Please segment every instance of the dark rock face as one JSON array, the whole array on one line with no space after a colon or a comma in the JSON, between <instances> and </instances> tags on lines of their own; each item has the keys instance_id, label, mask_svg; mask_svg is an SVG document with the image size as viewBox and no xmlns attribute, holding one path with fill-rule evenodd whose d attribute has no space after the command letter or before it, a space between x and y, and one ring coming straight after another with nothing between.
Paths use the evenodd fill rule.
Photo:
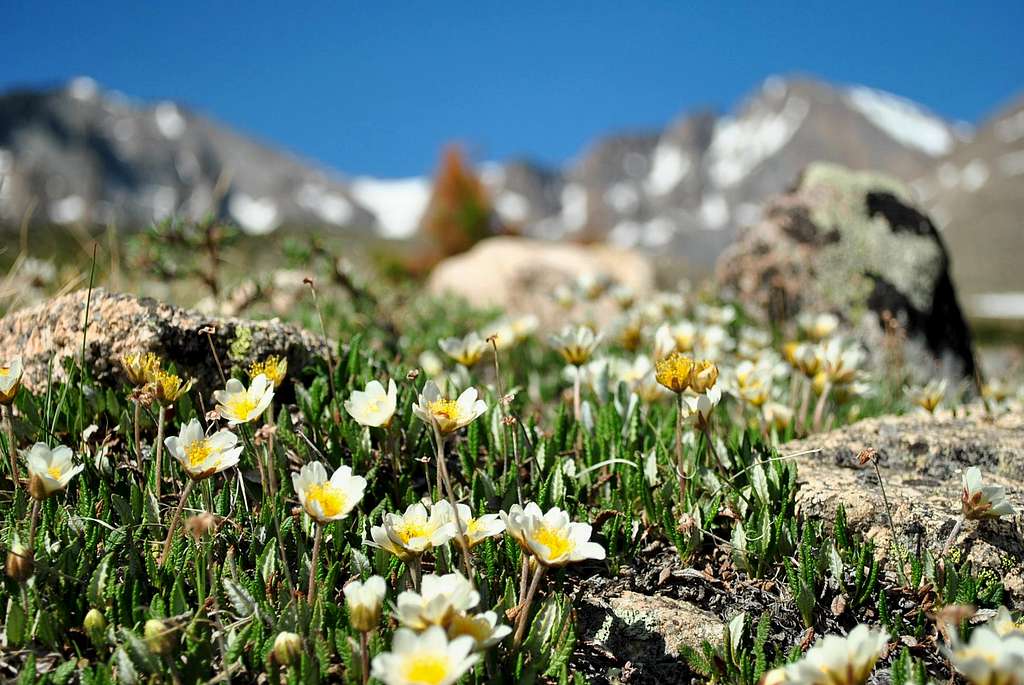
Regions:
<instances>
[{"instance_id":1,"label":"dark rock face","mask_svg":"<svg viewBox=\"0 0 1024 685\"><path fill-rule=\"evenodd\" d=\"M750 229L723 254L716 267L719 282L779 323L803 311L832 311L846 318L863 336L868 349L880 349L885 332L898 331L905 341L904 358L911 363L916 374L925 378L940 375L967 377L974 375L975 365L971 334L960 307L950 273L950 256L932 221L909 203L907 190L892 178L816 163L805 171L795 189L768 202L762 222Z\"/></svg>"},{"instance_id":2,"label":"dark rock face","mask_svg":"<svg viewBox=\"0 0 1024 685\"><path fill-rule=\"evenodd\" d=\"M117 383L122 377L121 357L127 354L152 352L175 364L180 374L196 378L199 390L205 394L223 385L210 346L211 340L226 374L232 367L247 368L252 362L270 355L287 357L291 374L300 373L303 367L328 353L329 343L320 337L276 320L262 321L212 317L152 300L95 289L90 295L82 290L7 315L0 322L0 354L5 360L21 355L25 370L23 384L32 391L44 390L50 367L56 379L64 376L64 360L78 360L81 356L87 297L89 308L85 360L92 378L100 382ZM209 337L203 330L212 327Z\"/></svg>"}]
</instances>

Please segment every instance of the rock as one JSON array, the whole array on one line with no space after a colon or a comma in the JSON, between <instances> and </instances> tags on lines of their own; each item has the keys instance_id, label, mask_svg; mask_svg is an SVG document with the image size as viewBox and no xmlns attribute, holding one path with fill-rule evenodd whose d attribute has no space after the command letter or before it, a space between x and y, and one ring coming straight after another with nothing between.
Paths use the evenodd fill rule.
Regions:
<instances>
[{"instance_id":1,"label":"rock","mask_svg":"<svg viewBox=\"0 0 1024 685\"><path fill-rule=\"evenodd\" d=\"M1016 594L1024 590L1024 529L1024 413L1009 413L990 421L986 416L961 417L920 415L866 419L838 430L787 443L779 448L780 454L797 454L798 477L801 484L797 500L802 513L833 522L839 504L845 508L850 527L876 541L880 552L886 553L891 537L885 507L873 467L857 465L857 454L866 447L875 449L897 534L910 549L926 548L939 552L960 514L961 471L972 465L980 468L985 482L1004 486L1018 515L995 520L966 523L955 544L980 566L995 569L1011 569L1005 582Z\"/></svg>"},{"instance_id":2,"label":"rock","mask_svg":"<svg viewBox=\"0 0 1024 685\"><path fill-rule=\"evenodd\" d=\"M94 289L89 302L89 324L85 355L91 378L101 382L113 383L123 378L120 361L124 354L153 352L174 363L181 372L196 377L200 389L206 392L222 385L207 336L199 332L206 327L213 327L212 339L220 360L229 375L232 366L247 368L252 361L270 355L286 356L293 374L310 362L327 354L329 347L323 338L275 320L257 321L209 316L153 300ZM82 290L6 315L0 322L0 354L4 360L20 355L25 366L24 385L32 391L44 391L50 363L55 378L65 377L64 362L69 359L77 361L82 354L83 328L88 291Z\"/></svg>"},{"instance_id":3,"label":"rock","mask_svg":"<svg viewBox=\"0 0 1024 685\"><path fill-rule=\"evenodd\" d=\"M628 682L683 682L681 678L687 672L680 657L680 649L684 645L698 650L705 640L715 645L722 639L724 624L717 616L688 602L661 595L647 595L627 590L620 590L607 594L584 594L578 607L578 619L579 639L601 654L614 656L614 662L626 664L626 668L637 671Z\"/></svg>"},{"instance_id":4,"label":"rock","mask_svg":"<svg viewBox=\"0 0 1024 685\"><path fill-rule=\"evenodd\" d=\"M971 334L958 302L950 273L950 258L942 239L930 219L911 205L909 189L894 179L866 172L854 172L832 164L816 163L806 168L795 189L768 202L763 220L743 234L720 258L716 267L718 283L734 291L741 300L762 310L777 323L804 311L830 311L846 318L869 349L881 355L892 339L903 339L903 357L921 379L942 375L954 377L972 376L975 366Z\"/></svg>"},{"instance_id":5,"label":"rock","mask_svg":"<svg viewBox=\"0 0 1024 685\"><path fill-rule=\"evenodd\" d=\"M501 236L483 240L466 253L446 259L435 267L429 278L428 287L432 293L456 295L479 307L501 307L514 314L536 314L550 327L565 319L565 311L553 301L552 294L559 285L566 285L581 277L608 277L630 288L640 297L654 289L654 269L646 258L637 253L601 245L584 245L551 242L518 237Z\"/></svg>"}]
</instances>

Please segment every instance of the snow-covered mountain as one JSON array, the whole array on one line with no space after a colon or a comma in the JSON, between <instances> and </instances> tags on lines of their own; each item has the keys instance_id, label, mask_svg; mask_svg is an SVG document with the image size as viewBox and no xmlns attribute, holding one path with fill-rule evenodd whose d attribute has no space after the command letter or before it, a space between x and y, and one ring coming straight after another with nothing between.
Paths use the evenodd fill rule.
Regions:
<instances>
[{"instance_id":1,"label":"snow-covered mountain","mask_svg":"<svg viewBox=\"0 0 1024 685\"><path fill-rule=\"evenodd\" d=\"M772 77L764 82L734 113L722 116L706 111L685 114L662 131L613 134L595 141L561 169L549 169L522 160L481 165L481 174L500 219L526 233L552 239L606 240L615 244L676 255L694 267L706 269L742 226L757 220L762 199L787 187L810 161L829 160L855 168L882 170L913 183L926 207L935 210L940 225L948 222L954 247L967 222L972 235L987 234L990 211L973 196L999 177L1006 208L1000 220L1015 250L998 241L1002 254L1021 252L1020 213L1009 208L1021 202L1021 108L1002 114L973 137L969 127L948 122L906 99L860 86L836 86L808 79ZM60 89L0 94L0 219L16 223L33 207L37 219L58 223L89 221L135 226L172 215L199 216L211 211L232 218L250 233L265 233L287 223L323 225L401 239L415 235L430 193L429 179L347 178L247 138L173 103L141 104L101 89L90 79L76 79Z\"/></svg>"}]
</instances>

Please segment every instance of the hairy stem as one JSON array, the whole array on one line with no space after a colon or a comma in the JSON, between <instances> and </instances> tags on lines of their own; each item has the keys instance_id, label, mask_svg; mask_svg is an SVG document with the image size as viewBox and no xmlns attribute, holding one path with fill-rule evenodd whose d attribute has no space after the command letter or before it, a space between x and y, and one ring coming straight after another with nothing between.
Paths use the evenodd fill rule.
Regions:
<instances>
[{"instance_id":1,"label":"hairy stem","mask_svg":"<svg viewBox=\"0 0 1024 685\"><path fill-rule=\"evenodd\" d=\"M319 523L314 523L315 528L314 543L310 564L310 570L308 582L307 603L312 606L315 598L316 582L316 576L319 552L322 538L323 526Z\"/></svg>"},{"instance_id":2,"label":"hairy stem","mask_svg":"<svg viewBox=\"0 0 1024 685\"><path fill-rule=\"evenodd\" d=\"M155 462L155 499L159 502L161 494L161 487L162 471L161 473L164 436L164 429L166 414L166 406L161 403L158 413L158 429L156 445Z\"/></svg>"},{"instance_id":3,"label":"hairy stem","mask_svg":"<svg viewBox=\"0 0 1024 685\"><path fill-rule=\"evenodd\" d=\"M524 633L529 620L530 609L542 578L546 570L545 566L538 564L525 599L521 607L513 642L512 652L515 653L521 645Z\"/></svg>"},{"instance_id":4,"label":"hairy stem","mask_svg":"<svg viewBox=\"0 0 1024 685\"><path fill-rule=\"evenodd\" d=\"M178 503L173 514L158 562L158 566L163 566L169 554L174 534L180 519L182 511L194 485L195 480L189 479L186 484Z\"/></svg>"}]
</instances>

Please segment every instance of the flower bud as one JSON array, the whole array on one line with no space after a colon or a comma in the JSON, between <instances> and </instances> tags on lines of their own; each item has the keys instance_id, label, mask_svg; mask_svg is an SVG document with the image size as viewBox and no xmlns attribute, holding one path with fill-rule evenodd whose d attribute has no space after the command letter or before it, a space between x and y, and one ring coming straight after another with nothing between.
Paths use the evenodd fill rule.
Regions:
<instances>
[{"instance_id":1,"label":"flower bud","mask_svg":"<svg viewBox=\"0 0 1024 685\"><path fill-rule=\"evenodd\" d=\"M298 634L292 632L282 631L275 638L273 649L273 657L276 663L286 666L292 664L298 659L303 650L302 639Z\"/></svg>"},{"instance_id":2,"label":"flower bud","mask_svg":"<svg viewBox=\"0 0 1024 685\"><path fill-rule=\"evenodd\" d=\"M86 615L83 621L83 627L88 636L95 642L102 641L104 633L107 627L107 622L102 612L93 607Z\"/></svg>"},{"instance_id":3,"label":"flower bud","mask_svg":"<svg viewBox=\"0 0 1024 685\"><path fill-rule=\"evenodd\" d=\"M171 653L174 649L176 640L172 628L168 626L165 622L159 619L148 619L144 626L144 635L147 646L152 653L158 655L166 655Z\"/></svg>"},{"instance_id":4,"label":"flower bud","mask_svg":"<svg viewBox=\"0 0 1024 685\"><path fill-rule=\"evenodd\" d=\"M349 614L351 626L357 631L366 633L375 630L380 622L383 600L386 593L386 585L384 579L379 576L373 576L365 582L354 581L348 584L344 589L346 604Z\"/></svg>"},{"instance_id":5,"label":"flower bud","mask_svg":"<svg viewBox=\"0 0 1024 685\"><path fill-rule=\"evenodd\" d=\"M19 543L16 543L8 552L6 563L6 574L13 580L20 583L25 581L32 577L34 570L33 552L29 550Z\"/></svg>"}]
</instances>

